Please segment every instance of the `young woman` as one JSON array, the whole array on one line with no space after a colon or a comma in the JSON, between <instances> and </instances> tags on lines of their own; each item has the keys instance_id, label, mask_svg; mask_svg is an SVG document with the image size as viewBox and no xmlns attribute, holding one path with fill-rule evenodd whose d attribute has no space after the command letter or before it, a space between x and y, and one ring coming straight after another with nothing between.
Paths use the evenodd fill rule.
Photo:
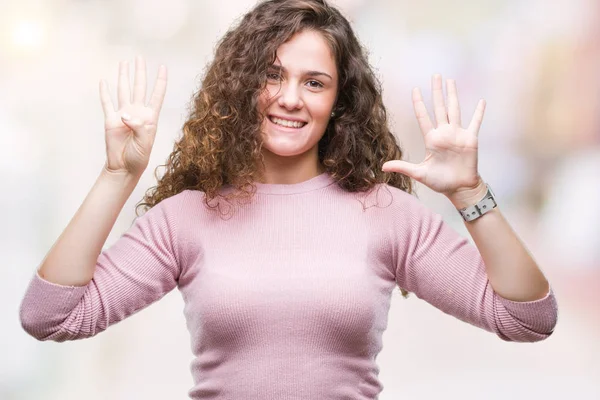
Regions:
<instances>
[{"instance_id":1,"label":"young woman","mask_svg":"<svg viewBox=\"0 0 600 400\"><path fill-rule=\"evenodd\" d=\"M446 313L494 333L504 340L537 341L549 337L556 323L556 302L548 283L503 216L477 170L477 137L485 106L481 101L467 129L462 127L455 82L447 81L448 98L445 104L440 76L432 77L435 122L429 118L419 90L413 92L414 106L428 152L423 163L408 165L388 127L380 87L346 18L323 0L270 0L258 5L222 39L195 100L194 107L157 186L148 192L142 204L148 210L114 245L102 252L102 247L120 211L147 166L166 85L166 69L161 66L154 90L146 105L145 63L138 57L132 95L130 91L127 63L120 64L117 108L113 107L105 82L100 87L106 129L107 161L94 187L33 278L21 305L21 319L24 329L39 340L63 341L90 337L156 301L176 287L181 291L195 359L191 366L195 384L188 394L194 399L375 399L382 389L374 357L380 352L392 293L396 286L425 300ZM475 247L412 196L412 178L445 195L462 212Z\"/></svg>"}]
</instances>

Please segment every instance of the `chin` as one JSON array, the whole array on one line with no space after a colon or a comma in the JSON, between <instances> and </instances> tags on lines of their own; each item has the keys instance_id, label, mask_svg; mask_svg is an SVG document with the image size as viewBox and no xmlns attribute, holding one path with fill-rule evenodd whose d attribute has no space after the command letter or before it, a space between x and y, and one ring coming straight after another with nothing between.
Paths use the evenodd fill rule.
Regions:
<instances>
[{"instance_id":1,"label":"chin","mask_svg":"<svg viewBox=\"0 0 600 400\"><path fill-rule=\"evenodd\" d=\"M305 149L299 149L295 147L279 146L263 146L263 148L273 155L281 157L292 157L301 155L309 151L311 148Z\"/></svg>"}]
</instances>

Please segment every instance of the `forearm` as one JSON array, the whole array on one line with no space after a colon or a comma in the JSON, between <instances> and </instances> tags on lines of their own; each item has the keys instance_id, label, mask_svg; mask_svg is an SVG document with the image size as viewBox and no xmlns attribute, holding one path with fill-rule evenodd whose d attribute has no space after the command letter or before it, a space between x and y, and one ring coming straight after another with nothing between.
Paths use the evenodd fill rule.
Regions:
<instances>
[{"instance_id":1,"label":"forearm","mask_svg":"<svg viewBox=\"0 0 600 400\"><path fill-rule=\"evenodd\" d=\"M38 271L40 276L46 280L58 284L68 286L84 286L92 279L97 259L108 236L121 210L137 184L139 177L130 175L110 173L103 169L94 185L82 204L45 258Z\"/></svg>"},{"instance_id":2,"label":"forearm","mask_svg":"<svg viewBox=\"0 0 600 400\"><path fill-rule=\"evenodd\" d=\"M544 297L549 292L549 284L543 274L530 254L500 211L499 207L497 207L471 222L464 222L484 261L490 283L498 295L510 300L523 302L536 300ZM456 208L461 208L474 204L484 196L487 190L482 180L479 186L471 190L449 198Z\"/></svg>"}]
</instances>

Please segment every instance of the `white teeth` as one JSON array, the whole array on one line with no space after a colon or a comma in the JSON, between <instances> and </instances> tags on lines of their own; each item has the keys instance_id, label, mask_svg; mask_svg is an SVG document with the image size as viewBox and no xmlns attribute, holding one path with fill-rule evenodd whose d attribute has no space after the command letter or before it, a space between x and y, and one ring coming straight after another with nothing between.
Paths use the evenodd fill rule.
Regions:
<instances>
[{"instance_id":1,"label":"white teeth","mask_svg":"<svg viewBox=\"0 0 600 400\"><path fill-rule=\"evenodd\" d=\"M292 121L271 117L271 121L277 124L282 126L295 128L299 128L303 127L306 123L297 121Z\"/></svg>"}]
</instances>

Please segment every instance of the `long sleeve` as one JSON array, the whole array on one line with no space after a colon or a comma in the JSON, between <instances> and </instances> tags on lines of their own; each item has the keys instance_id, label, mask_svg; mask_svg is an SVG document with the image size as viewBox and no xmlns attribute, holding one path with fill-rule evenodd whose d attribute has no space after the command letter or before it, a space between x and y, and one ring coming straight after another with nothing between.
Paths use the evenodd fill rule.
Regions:
<instances>
[{"instance_id":1,"label":"long sleeve","mask_svg":"<svg viewBox=\"0 0 600 400\"><path fill-rule=\"evenodd\" d=\"M132 227L109 248L102 251L98 258L93 278L86 286L79 287L58 285L44 280L36 272L29 284L20 307L20 317L23 328L31 335L39 340L65 341L91 337L156 301L175 288L180 272L180 265L176 248L176 232L173 219L164 205L172 199L167 199L154 207L136 220Z\"/></svg>"},{"instance_id":2,"label":"long sleeve","mask_svg":"<svg viewBox=\"0 0 600 400\"><path fill-rule=\"evenodd\" d=\"M23 326L36 338L60 341L91 336L153 302L175 286L181 292L193 359L190 365L195 384L188 392L190 399L340 399L375 400L383 388L376 359L383 346L382 336L386 328L393 290L397 285L418 295L446 313L493 332L506 340L532 341L547 338L554 326L557 308L552 294L538 302L516 303L497 297L488 282L484 266L477 249L409 194L390 186L363 197L339 187L328 172L298 184L259 184L253 201L240 205L227 218L206 205L203 191L187 190L160 203L137 221L133 227L98 259L97 273L87 287L60 287L34 276L21 307Z\"/></svg>"},{"instance_id":3,"label":"long sleeve","mask_svg":"<svg viewBox=\"0 0 600 400\"><path fill-rule=\"evenodd\" d=\"M476 247L445 223L441 216L429 210L414 198L407 201L407 207L397 217L398 231L403 232L397 239L405 241L404 253L398 256L396 270L396 278L397 284L446 313L466 322L495 333L504 340L526 342L539 341L548 337L553 331L557 318L557 305L552 289L544 298L529 302L516 302L503 298L495 293L487 277L484 261Z\"/></svg>"}]
</instances>

